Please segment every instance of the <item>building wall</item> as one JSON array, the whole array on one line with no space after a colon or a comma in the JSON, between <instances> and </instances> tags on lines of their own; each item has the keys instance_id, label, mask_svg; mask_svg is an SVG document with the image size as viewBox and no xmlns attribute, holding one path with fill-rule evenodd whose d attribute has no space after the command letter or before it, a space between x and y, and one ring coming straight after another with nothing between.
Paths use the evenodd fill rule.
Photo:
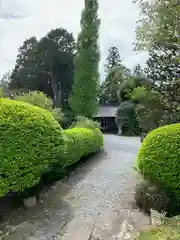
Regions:
<instances>
[{"instance_id":1,"label":"building wall","mask_svg":"<svg viewBox=\"0 0 180 240\"><path fill-rule=\"evenodd\" d=\"M104 132L108 132L117 133L118 131L118 129L116 125L115 118L116 117L96 117L93 119L101 123L101 130Z\"/></svg>"}]
</instances>

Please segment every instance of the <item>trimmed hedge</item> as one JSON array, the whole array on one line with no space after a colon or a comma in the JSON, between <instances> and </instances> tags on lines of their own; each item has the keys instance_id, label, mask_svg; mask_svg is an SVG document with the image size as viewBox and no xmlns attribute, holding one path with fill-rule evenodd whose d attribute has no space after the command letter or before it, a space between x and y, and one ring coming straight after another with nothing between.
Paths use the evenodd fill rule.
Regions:
<instances>
[{"instance_id":1,"label":"trimmed hedge","mask_svg":"<svg viewBox=\"0 0 180 240\"><path fill-rule=\"evenodd\" d=\"M0 99L0 196L3 196L12 191L15 192L22 191L35 185L39 182L42 174L50 171L52 166L58 162L64 150L64 143L63 131L58 123L54 118L51 113L43 109L31 105L27 103L6 99Z\"/></svg>"},{"instance_id":2,"label":"trimmed hedge","mask_svg":"<svg viewBox=\"0 0 180 240\"><path fill-rule=\"evenodd\" d=\"M176 123L178 124L173 124L161 127L154 130L147 135L143 142L140 150L138 156L137 165L138 169L145 179L147 179L154 183L162 186L173 193L176 198L180 199L180 124Z\"/></svg>"},{"instance_id":3,"label":"trimmed hedge","mask_svg":"<svg viewBox=\"0 0 180 240\"><path fill-rule=\"evenodd\" d=\"M64 164L69 165L70 165L76 162L81 158L95 152L99 151L103 146L103 135L100 130L96 128L95 130L84 128L72 128L74 129L70 129L64 130L64 132L66 140L67 145L66 143L67 148L66 149L64 158L66 163Z\"/></svg>"}]
</instances>

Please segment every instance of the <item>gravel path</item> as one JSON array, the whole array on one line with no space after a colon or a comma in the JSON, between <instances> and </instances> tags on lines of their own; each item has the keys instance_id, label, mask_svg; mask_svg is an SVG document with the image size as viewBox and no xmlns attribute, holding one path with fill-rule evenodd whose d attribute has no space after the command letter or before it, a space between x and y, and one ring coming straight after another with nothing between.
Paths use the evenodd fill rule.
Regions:
<instances>
[{"instance_id":1,"label":"gravel path","mask_svg":"<svg viewBox=\"0 0 180 240\"><path fill-rule=\"evenodd\" d=\"M133 137L121 137L113 135L105 135L105 150L92 158L87 162L82 165L75 170L69 178L57 183L49 189L46 193L42 193L41 203L34 208L26 211L20 209L17 217L12 216L9 226L15 226L11 232L10 236L4 239L20 240L23 239L46 240L54 239L71 240L76 239L80 240L97 239L124 239L119 235L123 228L130 228L134 227L137 229L142 223L147 225L148 219L139 212L132 210L133 190L137 180L133 169L132 169L140 144L139 138ZM88 236L93 232L91 238ZM17 215L17 211L13 214ZM122 238L114 238L119 236Z\"/></svg>"}]
</instances>

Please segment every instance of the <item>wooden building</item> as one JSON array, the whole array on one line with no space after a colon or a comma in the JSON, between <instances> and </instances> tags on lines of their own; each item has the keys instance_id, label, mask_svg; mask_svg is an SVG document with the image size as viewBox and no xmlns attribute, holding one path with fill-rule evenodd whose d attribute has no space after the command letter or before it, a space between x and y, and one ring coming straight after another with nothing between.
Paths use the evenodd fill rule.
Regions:
<instances>
[{"instance_id":1,"label":"wooden building","mask_svg":"<svg viewBox=\"0 0 180 240\"><path fill-rule=\"evenodd\" d=\"M117 128L115 119L117 108L119 106L111 105L103 105L105 106L100 106L99 111L95 117L94 115L94 120L95 120L101 123L101 130L104 132L109 132L116 133L118 132L118 128Z\"/></svg>"}]
</instances>

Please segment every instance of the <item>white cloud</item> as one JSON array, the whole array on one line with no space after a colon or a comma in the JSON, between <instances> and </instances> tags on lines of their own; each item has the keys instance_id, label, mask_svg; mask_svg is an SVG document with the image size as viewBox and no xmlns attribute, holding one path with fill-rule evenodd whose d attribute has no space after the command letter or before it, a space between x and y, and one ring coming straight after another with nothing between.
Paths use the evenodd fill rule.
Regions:
<instances>
[{"instance_id":1,"label":"white cloud","mask_svg":"<svg viewBox=\"0 0 180 240\"><path fill-rule=\"evenodd\" d=\"M80 29L80 23L81 11L85 0L72 1L72 0L26 0L0 0L0 75L9 70L14 66L18 49L25 39L32 36L39 38L46 34L50 30L53 28L63 27L74 34L76 36ZM101 27L100 34L101 58L101 72L103 76L103 67L109 46L115 45L120 49L121 57L127 66L131 67L138 63L143 63L146 59L146 54L137 56L132 50L132 44L135 39L135 32L136 22L138 15L138 10L134 4L132 4L132 0L110 0L112 1L99 0L100 4Z\"/></svg>"}]
</instances>

